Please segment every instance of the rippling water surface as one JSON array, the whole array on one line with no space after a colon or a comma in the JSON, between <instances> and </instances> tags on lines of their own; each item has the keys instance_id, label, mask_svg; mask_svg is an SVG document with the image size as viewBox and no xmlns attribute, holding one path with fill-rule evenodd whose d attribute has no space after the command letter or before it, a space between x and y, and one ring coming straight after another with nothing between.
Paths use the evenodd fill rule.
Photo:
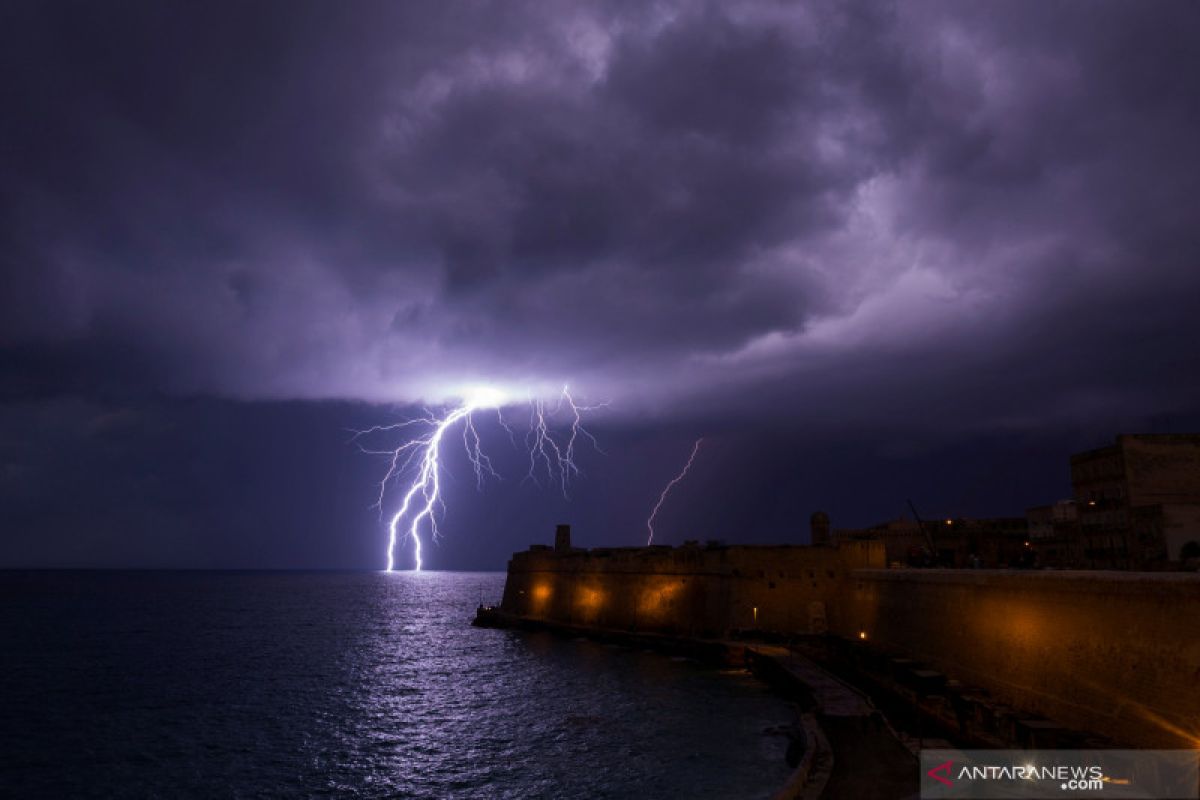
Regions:
<instances>
[{"instance_id":1,"label":"rippling water surface","mask_svg":"<svg viewBox=\"0 0 1200 800\"><path fill-rule=\"evenodd\" d=\"M764 730L793 720L789 707L748 675L648 653L537 634L477 629L468 625L479 599L496 600L503 589L502 573L0 573L0 796L256 797L283 796L392 797L764 797L786 780L785 740Z\"/></svg>"}]
</instances>

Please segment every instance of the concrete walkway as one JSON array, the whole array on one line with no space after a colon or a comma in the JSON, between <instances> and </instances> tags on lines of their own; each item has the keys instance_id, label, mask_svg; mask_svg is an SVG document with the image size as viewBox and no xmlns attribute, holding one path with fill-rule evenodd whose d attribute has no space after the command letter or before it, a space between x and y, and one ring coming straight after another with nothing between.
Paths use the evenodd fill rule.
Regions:
<instances>
[{"instance_id":1,"label":"concrete walkway","mask_svg":"<svg viewBox=\"0 0 1200 800\"><path fill-rule=\"evenodd\" d=\"M868 716L876 710L869 699L858 690L837 678L806 657L781 646L763 645L750 645L746 648L760 655L772 658L809 689L813 696L821 713L834 716Z\"/></svg>"},{"instance_id":2,"label":"concrete walkway","mask_svg":"<svg viewBox=\"0 0 1200 800\"><path fill-rule=\"evenodd\" d=\"M814 714L824 735L817 748L828 747L828 756L817 753L801 787L789 781L790 796L800 798L858 799L865 800L899 800L916 797L919 790L918 761L897 736L866 695L832 675L807 658L782 647L765 645L748 645L746 649L752 660L765 659L772 661L796 683L796 689L812 698Z\"/></svg>"}]
</instances>

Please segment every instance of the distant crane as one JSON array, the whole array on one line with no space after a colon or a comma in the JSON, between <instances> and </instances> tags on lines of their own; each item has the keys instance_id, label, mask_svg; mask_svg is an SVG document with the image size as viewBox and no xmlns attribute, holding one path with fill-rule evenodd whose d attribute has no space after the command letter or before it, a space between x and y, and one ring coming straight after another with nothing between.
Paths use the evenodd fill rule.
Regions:
<instances>
[{"instance_id":1,"label":"distant crane","mask_svg":"<svg viewBox=\"0 0 1200 800\"><path fill-rule=\"evenodd\" d=\"M936 562L937 558L937 552L932 535L929 529L925 524L915 507L911 499L906 499L907 504L912 512L918 526L922 533L926 543L926 547L930 555L931 561Z\"/></svg>"}]
</instances>

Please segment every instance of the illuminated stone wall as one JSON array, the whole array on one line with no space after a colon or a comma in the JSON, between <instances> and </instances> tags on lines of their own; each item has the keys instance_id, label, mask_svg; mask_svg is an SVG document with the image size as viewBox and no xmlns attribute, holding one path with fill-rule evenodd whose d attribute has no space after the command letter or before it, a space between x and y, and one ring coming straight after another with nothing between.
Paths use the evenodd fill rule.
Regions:
<instances>
[{"instance_id":1,"label":"illuminated stone wall","mask_svg":"<svg viewBox=\"0 0 1200 800\"><path fill-rule=\"evenodd\" d=\"M755 629L785 634L827 631L852 640L864 634L872 643L927 664L962 682L986 688L997 700L1077 729L1094 731L1135 746L1200 747L1200 575L1183 573L885 569L883 543L864 541L831 546L633 548L556 551L544 547L513 555L501 608L508 613L545 621L607 629L722 638L737 630Z\"/></svg>"},{"instance_id":2,"label":"illuminated stone wall","mask_svg":"<svg viewBox=\"0 0 1200 800\"><path fill-rule=\"evenodd\" d=\"M1200 747L1200 576L1189 574L1098 572L1030 572L950 570L860 570L852 575L833 631L851 639L864 630L870 641L923 661L953 677L988 689L1000 701L1046 716L1069 727L1094 731L1137 746Z\"/></svg>"},{"instance_id":3,"label":"illuminated stone wall","mask_svg":"<svg viewBox=\"0 0 1200 800\"><path fill-rule=\"evenodd\" d=\"M782 633L816 631L831 623L828 617L837 612L828 601L840 591L851 569L884 565L883 545L877 542L854 542L838 547L806 547L700 546L575 550L566 553L541 548L515 554L510 563L502 609L509 613L541 620L611 629L712 637L725 636L732 630L753 629Z\"/></svg>"}]
</instances>

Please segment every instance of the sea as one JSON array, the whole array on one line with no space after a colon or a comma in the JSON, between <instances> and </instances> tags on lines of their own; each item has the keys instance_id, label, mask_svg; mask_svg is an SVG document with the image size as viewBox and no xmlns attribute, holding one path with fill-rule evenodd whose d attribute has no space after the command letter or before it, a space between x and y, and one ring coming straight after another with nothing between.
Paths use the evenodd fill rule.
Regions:
<instances>
[{"instance_id":1,"label":"sea","mask_svg":"<svg viewBox=\"0 0 1200 800\"><path fill-rule=\"evenodd\" d=\"M788 778L787 739L777 729L795 722L795 710L744 670L726 669L660 653L546 634L473 628L475 606L500 600L503 573L31 571L0 573L0 796L18 798L259 798L290 797L403 798L766 798Z\"/></svg>"}]
</instances>

